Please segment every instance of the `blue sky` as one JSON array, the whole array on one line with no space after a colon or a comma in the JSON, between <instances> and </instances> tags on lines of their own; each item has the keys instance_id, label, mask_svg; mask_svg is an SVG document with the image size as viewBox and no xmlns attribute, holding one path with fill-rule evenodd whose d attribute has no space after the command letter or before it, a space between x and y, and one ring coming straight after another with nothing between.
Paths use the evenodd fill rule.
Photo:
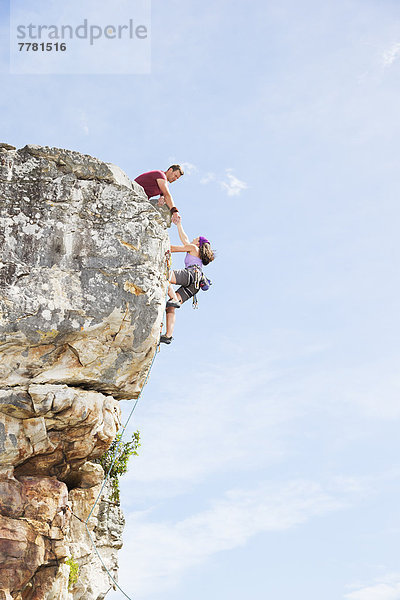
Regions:
<instances>
[{"instance_id":1,"label":"blue sky","mask_svg":"<svg viewBox=\"0 0 400 600\"><path fill-rule=\"evenodd\" d=\"M239 599L266 600L400 600L400 569L398 557L400 476L398 431L400 418L399 336L399 184L400 4L386 0L265 1L166 2L152 1L152 66L151 75L9 75L7 44L2 47L0 111L1 139L19 147L31 143L75 149L121 166L131 178L148 169L167 168L172 161L186 162L187 174L171 187L189 236L203 234L212 240L219 257L207 270L214 286L201 296L198 312L185 305L178 313L174 343L160 352L131 427L141 431L142 446L122 484L123 506L127 520L124 549L120 553L120 584L135 600ZM8 12L2 3L3 40L7 38ZM118 591L109 595L112 600L123 598ZM171 229L171 241L177 242L176 230Z\"/></svg>"}]
</instances>

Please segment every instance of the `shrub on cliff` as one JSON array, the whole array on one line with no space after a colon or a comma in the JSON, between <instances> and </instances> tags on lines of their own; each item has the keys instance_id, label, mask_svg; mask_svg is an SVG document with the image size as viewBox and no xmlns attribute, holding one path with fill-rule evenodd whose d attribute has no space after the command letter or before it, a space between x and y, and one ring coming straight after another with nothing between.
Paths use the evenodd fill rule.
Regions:
<instances>
[{"instance_id":1,"label":"shrub on cliff","mask_svg":"<svg viewBox=\"0 0 400 600\"><path fill-rule=\"evenodd\" d=\"M137 456L138 454L137 450L140 445L140 435L138 430L132 434L131 440L121 443L122 433L118 434L109 448L98 461L103 468L106 476L109 471L109 478L112 488L111 500L120 503L119 477L128 471L128 460L132 455Z\"/></svg>"}]
</instances>

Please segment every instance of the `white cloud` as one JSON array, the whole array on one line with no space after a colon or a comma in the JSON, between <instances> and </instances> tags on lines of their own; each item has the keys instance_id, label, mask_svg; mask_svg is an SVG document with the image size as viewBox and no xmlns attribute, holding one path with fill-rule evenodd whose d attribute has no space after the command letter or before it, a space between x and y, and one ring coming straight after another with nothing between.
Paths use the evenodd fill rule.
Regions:
<instances>
[{"instance_id":1,"label":"white cloud","mask_svg":"<svg viewBox=\"0 0 400 600\"><path fill-rule=\"evenodd\" d=\"M400 577L398 576L388 578L386 581L378 582L374 584L366 586L345 595L346 600L400 600Z\"/></svg>"},{"instance_id":2,"label":"white cloud","mask_svg":"<svg viewBox=\"0 0 400 600\"><path fill-rule=\"evenodd\" d=\"M383 63L384 67L388 67L390 66L396 61L400 54L400 43L394 43L388 50L383 53L382 58Z\"/></svg>"},{"instance_id":3,"label":"white cloud","mask_svg":"<svg viewBox=\"0 0 400 600\"><path fill-rule=\"evenodd\" d=\"M222 188L226 190L228 196L233 196L238 195L245 189L249 186L244 182L240 180L232 173L232 169L226 169L226 176L229 181L221 181L220 183Z\"/></svg>"},{"instance_id":4,"label":"white cloud","mask_svg":"<svg viewBox=\"0 0 400 600\"><path fill-rule=\"evenodd\" d=\"M208 172L201 178L200 183L204 185L205 184L207 184L213 181L215 181L216 177L215 173L211 172Z\"/></svg>"},{"instance_id":5,"label":"white cloud","mask_svg":"<svg viewBox=\"0 0 400 600\"><path fill-rule=\"evenodd\" d=\"M180 164L184 170L185 174L189 175L189 176L198 171L198 170L197 166L189 162L181 162Z\"/></svg>"},{"instance_id":6,"label":"white cloud","mask_svg":"<svg viewBox=\"0 0 400 600\"><path fill-rule=\"evenodd\" d=\"M284 531L301 524L311 519L348 506L350 501L345 497L348 490L342 488L340 494L311 481L296 480L279 485L262 485L254 489L239 489L228 491L208 509L176 522L169 521L159 522L151 521L149 512L134 512L128 515L127 521L125 550L122 557L120 576L121 587L129 592L134 591L136 595L142 597L174 586L188 569L203 563L214 554L243 546L253 536L263 532Z\"/></svg>"}]
</instances>

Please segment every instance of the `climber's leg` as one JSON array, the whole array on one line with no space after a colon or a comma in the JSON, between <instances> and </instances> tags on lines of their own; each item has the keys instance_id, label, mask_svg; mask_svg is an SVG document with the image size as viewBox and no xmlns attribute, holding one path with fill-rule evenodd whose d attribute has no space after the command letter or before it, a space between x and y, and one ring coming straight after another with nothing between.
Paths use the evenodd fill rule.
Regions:
<instances>
[{"instance_id":1,"label":"climber's leg","mask_svg":"<svg viewBox=\"0 0 400 600\"><path fill-rule=\"evenodd\" d=\"M170 344L173 338L172 337L174 329L175 323L175 308L171 306L167 306L166 311L166 331L164 335L161 335L160 342ZM185 301L182 297L179 292L176 292L178 301L181 305Z\"/></svg>"},{"instance_id":2,"label":"climber's leg","mask_svg":"<svg viewBox=\"0 0 400 600\"><path fill-rule=\"evenodd\" d=\"M174 289L173 290L172 285L169 285L168 290L168 295L170 299L171 299L175 302L179 304L179 301ZM174 283L173 281L172 283Z\"/></svg>"},{"instance_id":3,"label":"climber's leg","mask_svg":"<svg viewBox=\"0 0 400 600\"><path fill-rule=\"evenodd\" d=\"M186 287L190 285L193 281L193 274L187 269L179 269L171 272L170 277L170 282L174 284L180 285Z\"/></svg>"},{"instance_id":4,"label":"climber's leg","mask_svg":"<svg viewBox=\"0 0 400 600\"><path fill-rule=\"evenodd\" d=\"M194 283L189 284L191 285L186 286L182 286L178 288L175 292L179 299L182 304L195 295L198 291Z\"/></svg>"},{"instance_id":5,"label":"climber's leg","mask_svg":"<svg viewBox=\"0 0 400 600\"><path fill-rule=\"evenodd\" d=\"M175 323L175 308L171 307L167 307L166 312L166 333L165 335L169 338L171 338L173 334Z\"/></svg>"},{"instance_id":6,"label":"climber's leg","mask_svg":"<svg viewBox=\"0 0 400 600\"><path fill-rule=\"evenodd\" d=\"M167 307L166 310L166 331L165 336L161 336L163 337L172 338L173 333L175 324L175 308L173 307ZM178 302L182 303L182 299L178 292L177 294L177 298Z\"/></svg>"}]
</instances>

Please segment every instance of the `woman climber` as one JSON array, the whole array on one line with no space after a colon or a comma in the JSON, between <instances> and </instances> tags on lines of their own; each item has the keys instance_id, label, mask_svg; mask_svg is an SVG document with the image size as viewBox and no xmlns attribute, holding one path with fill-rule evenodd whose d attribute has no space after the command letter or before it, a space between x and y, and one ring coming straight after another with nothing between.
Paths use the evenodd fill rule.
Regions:
<instances>
[{"instance_id":1,"label":"woman climber","mask_svg":"<svg viewBox=\"0 0 400 600\"><path fill-rule=\"evenodd\" d=\"M161 335L160 342L170 344L173 338L172 338L175 322L175 309L180 307L185 301L194 296L201 289L207 290L211 282L204 276L202 269L203 265L207 265L214 260L215 256L209 241L205 238L200 236L189 242L189 238L183 229L180 218L177 224L179 236L183 245L179 246L171 245L171 252L186 252L185 261L185 269L173 270L170 276L170 284L175 284L180 286L175 292L169 284L168 294L170 298L166 306L166 331L164 335Z\"/></svg>"}]
</instances>

